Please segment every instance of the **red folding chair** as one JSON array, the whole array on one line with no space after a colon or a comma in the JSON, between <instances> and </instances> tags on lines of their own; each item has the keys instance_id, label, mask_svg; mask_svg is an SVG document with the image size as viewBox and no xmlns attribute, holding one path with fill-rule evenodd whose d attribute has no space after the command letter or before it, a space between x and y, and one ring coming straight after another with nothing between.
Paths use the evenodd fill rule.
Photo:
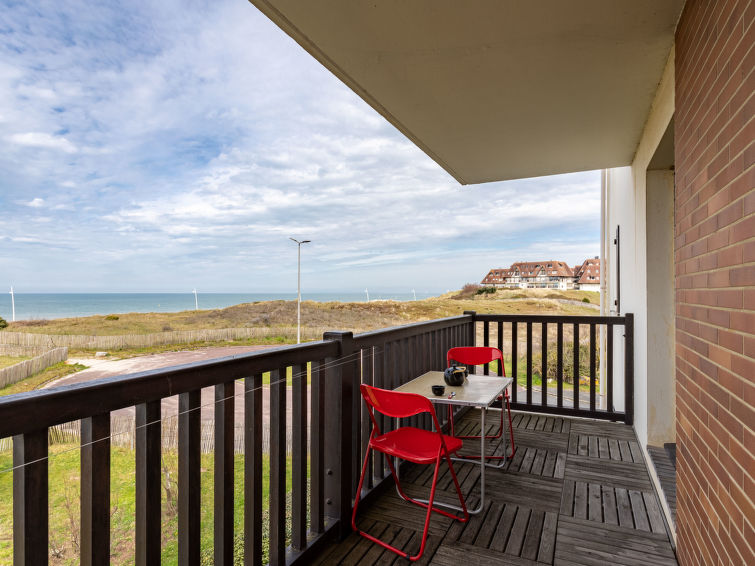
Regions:
<instances>
[{"instance_id":1,"label":"red folding chair","mask_svg":"<svg viewBox=\"0 0 755 566\"><path fill-rule=\"evenodd\" d=\"M498 360L503 377L505 377L505 368L502 353L499 349L491 347L455 347L448 350L447 355L447 363L450 368L452 360L469 367L488 363ZM504 412L508 414L511 448L510 459L516 452L512 423L508 388L503 395L498 397L505 405L505 409L502 405L500 427L497 433L493 435L486 435L485 439L498 439L502 436L504 421ZM449 404L449 419L451 435L454 435L454 424L452 408ZM457 436L463 439L479 439L480 435ZM505 458L500 456L491 456L490 459L500 459ZM470 367L470 374L474 367Z\"/></svg>"},{"instance_id":2,"label":"red folding chair","mask_svg":"<svg viewBox=\"0 0 755 566\"><path fill-rule=\"evenodd\" d=\"M354 505L352 517L352 528L358 534L411 561L417 561L423 554L428 533L430 517L432 511L465 523L469 517L459 483L451 462L450 455L461 449L462 443L460 439L443 435L434 409L430 401L422 395L385 390L362 384L361 393L366 403L373 426L366 453ZM372 449L388 455L387 460L399 494L405 500L427 509L426 517L421 545L417 554L411 557L406 553L357 528L356 523L357 508ZM417 501L407 496L402 489L391 458L396 457L418 464L435 464L432 486L428 502ZM445 457L460 501L463 518L433 506L440 463ZM391 418L404 418L427 412L431 415L435 432L407 426L382 434L375 418L373 409Z\"/></svg>"}]
</instances>

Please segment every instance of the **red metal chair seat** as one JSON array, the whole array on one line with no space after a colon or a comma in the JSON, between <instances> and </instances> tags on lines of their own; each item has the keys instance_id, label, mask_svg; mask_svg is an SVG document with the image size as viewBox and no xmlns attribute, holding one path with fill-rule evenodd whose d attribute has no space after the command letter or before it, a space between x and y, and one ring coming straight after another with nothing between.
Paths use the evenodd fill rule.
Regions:
<instances>
[{"instance_id":1,"label":"red metal chair seat","mask_svg":"<svg viewBox=\"0 0 755 566\"><path fill-rule=\"evenodd\" d=\"M443 435L434 409L431 402L421 395L385 390L362 384L360 389L373 425L356 494L352 517L352 527L355 532L373 542L411 561L417 561L423 554L428 534L430 517L433 512L438 513L461 522L466 522L469 516L456 474L449 456L461 448L463 442L459 439ZM359 529L356 525L357 510L369 462L369 457L372 449L384 453L399 494L406 501L427 509L423 533L418 553L413 556ZM396 457L419 464L435 464L432 486L427 503L410 498L404 493L391 458ZM446 460L459 498L461 517L443 510L433 505L441 460ZM413 427L404 427L382 434L374 415L374 409L391 418L406 418L422 413L430 413L435 433Z\"/></svg>"},{"instance_id":2,"label":"red metal chair seat","mask_svg":"<svg viewBox=\"0 0 755 566\"><path fill-rule=\"evenodd\" d=\"M463 441L458 438L445 435L439 435L438 433L412 427L403 427L371 439L369 443L372 448L386 454L419 464L427 464L434 463L441 448L441 436L449 453L453 453L459 450L462 446Z\"/></svg>"}]
</instances>

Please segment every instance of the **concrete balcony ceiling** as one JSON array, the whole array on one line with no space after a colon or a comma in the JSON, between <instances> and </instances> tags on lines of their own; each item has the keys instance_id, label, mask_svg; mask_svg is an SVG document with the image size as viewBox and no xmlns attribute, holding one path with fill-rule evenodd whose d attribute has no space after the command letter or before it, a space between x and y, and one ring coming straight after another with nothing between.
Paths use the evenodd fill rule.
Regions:
<instances>
[{"instance_id":1,"label":"concrete balcony ceiling","mask_svg":"<svg viewBox=\"0 0 755 566\"><path fill-rule=\"evenodd\" d=\"M259 9L462 184L520 178L628 165L633 159L655 92L674 41L674 30L684 2L680 0L508 0L463 2L447 0L377 1L251 0Z\"/></svg>"}]
</instances>

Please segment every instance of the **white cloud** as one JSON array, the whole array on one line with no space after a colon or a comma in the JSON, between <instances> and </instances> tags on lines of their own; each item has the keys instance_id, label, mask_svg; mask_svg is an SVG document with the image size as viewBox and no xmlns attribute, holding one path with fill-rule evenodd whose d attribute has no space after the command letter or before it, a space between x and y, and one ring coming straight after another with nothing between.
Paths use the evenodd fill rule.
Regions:
<instances>
[{"instance_id":1,"label":"white cloud","mask_svg":"<svg viewBox=\"0 0 755 566\"><path fill-rule=\"evenodd\" d=\"M14 134L10 136L10 142L17 145L58 150L68 153L76 153L77 147L64 137L58 136L53 136L49 134L41 132L28 132L24 133Z\"/></svg>"},{"instance_id":2,"label":"white cloud","mask_svg":"<svg viewBox=\"0 0 755 566\"><path fill-rule=\"evenodd\" d=\"M28 202L24 203L27 206L34 208L38 208L43 207L45 203L44 199L40 198L37 197Z\"/></svg>"}]
</instances>

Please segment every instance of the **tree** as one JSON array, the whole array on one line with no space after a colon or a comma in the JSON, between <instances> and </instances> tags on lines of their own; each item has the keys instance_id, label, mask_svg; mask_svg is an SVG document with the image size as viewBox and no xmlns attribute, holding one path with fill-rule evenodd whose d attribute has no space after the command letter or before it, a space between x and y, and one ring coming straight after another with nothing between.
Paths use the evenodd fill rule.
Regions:
<instances>
[{"instance_id":1,"label":"tree","mask_svg":"<svg viewBox=\"0 0 755 566\"><path fill-rule=\"evenodd\" d=\"M8 322L4 319L1 316L0 318L0 329L3 329L7 327L8 326Z\"/></svg>"}]
</instances>

